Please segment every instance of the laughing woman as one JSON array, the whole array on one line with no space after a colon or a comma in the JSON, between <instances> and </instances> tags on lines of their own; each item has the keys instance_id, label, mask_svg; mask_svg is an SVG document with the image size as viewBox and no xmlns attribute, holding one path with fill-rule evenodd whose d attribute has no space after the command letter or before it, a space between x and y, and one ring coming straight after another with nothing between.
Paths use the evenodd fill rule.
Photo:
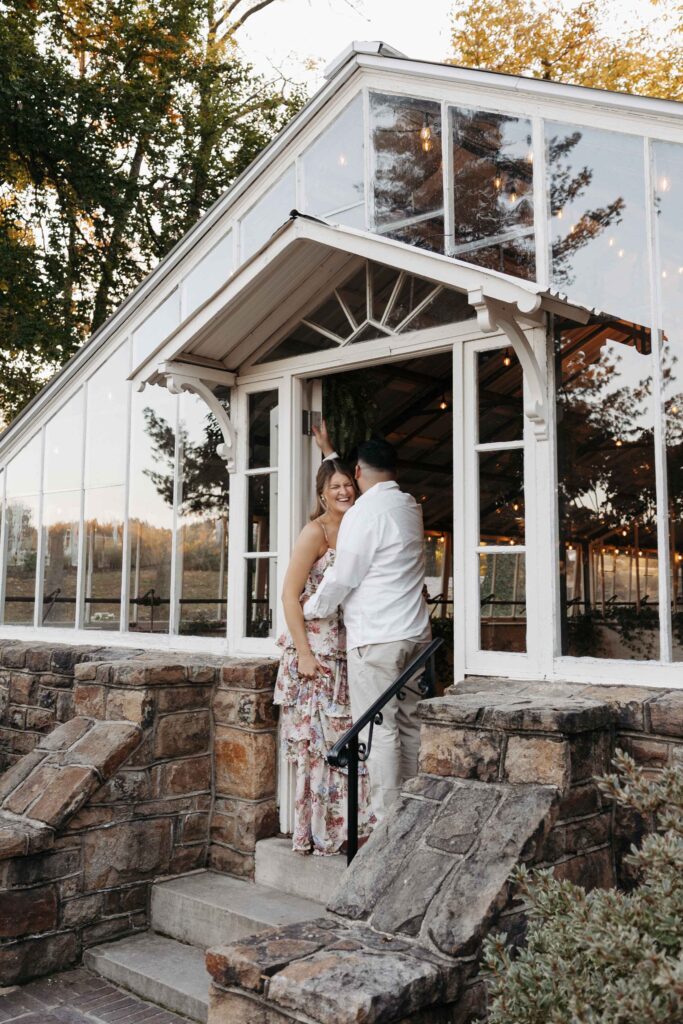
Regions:
<instances>
[{"instance_id":1,"label":"laughing woman","mask_svg":"<svg viewBox=\"0 0 683 1024\"><path fill-rule=\"evenodd\" d=\"M283 831L292 832L294 851L326 855L339 853L347 837L346 807L347 771L328 766L325 755L352 724L348 692L345 633L340 609L332 617L304 622L301 602L315 592L328 565L334 558L337 535L342 516L355 501L357 492L352 473L334 457L322 462L316 481L317 508L298 538L285 577L282 598L288 630L278 641L283 650L273 699L280 707L281 770L286 774L280 786L280 814ZM367 773L360 774L359 795L359 834L367 834L375 822L369 807L369 786Z\"/></svg>"}]
</instances>

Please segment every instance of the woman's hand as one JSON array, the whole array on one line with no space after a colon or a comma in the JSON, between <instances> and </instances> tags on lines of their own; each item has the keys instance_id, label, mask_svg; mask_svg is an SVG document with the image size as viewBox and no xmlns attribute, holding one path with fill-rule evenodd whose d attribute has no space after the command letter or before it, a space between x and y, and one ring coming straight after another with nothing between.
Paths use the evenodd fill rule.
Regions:
<instances>
[{"instance_id":1,"label":"woman's hand","mask_svg":"<svg viewBox=\"0 0 683 1024\"><path fill-rule=\"evenodd\" d=\"M335 451L329 437L326 421L322 418L320 426L313 425L311 429L316 442L324 457L327 457Z\"/></svg>"},{"instance_id":2,"label":"woman's hand","mask_svg":"<svg viewBox=\"0 0 683 1024\"><path fill-rule=\"evenodd\" d=\"M326 671L311 651L298 655L298 673L301 678L306 679L310 679Z\"/></svg>"}]
</instances>

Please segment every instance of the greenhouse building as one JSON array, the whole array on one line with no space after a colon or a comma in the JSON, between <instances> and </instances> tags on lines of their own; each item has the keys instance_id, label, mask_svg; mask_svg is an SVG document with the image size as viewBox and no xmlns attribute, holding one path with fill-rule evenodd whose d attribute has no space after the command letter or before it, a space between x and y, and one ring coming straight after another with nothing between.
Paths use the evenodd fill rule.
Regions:
<instances>
[{"instance_id":1,"label":"greenhouse building","mask_svg":"<svg viewBox=\"0 0 683 1024\"><path fill-rule=\"evenodd\" d=\"M274 654L283 619L279 597L291 547L310 511L319 455L310 428L325 414L343 452L374 430L397 446L401 485L423 504L427 577L434 628L453 649L452 679L477 676L678 686L683 680L683 123L680 104L412 60L383 43L355 43L327 69L325 85L0 437L0 637L240 655Z\"/></svg>"}]
</instances>

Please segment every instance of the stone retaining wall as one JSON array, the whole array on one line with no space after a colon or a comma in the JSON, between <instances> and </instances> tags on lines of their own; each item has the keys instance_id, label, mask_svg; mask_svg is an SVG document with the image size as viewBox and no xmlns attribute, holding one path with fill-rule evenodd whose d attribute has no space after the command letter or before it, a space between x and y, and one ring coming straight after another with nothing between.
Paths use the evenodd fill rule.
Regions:
<instances>
[{"instance_id":1,"label":"stone retaining wall","mask_svg":"<svg viewBox=\"0 0 683 1024\"><path fill-rule=\"evenodd\" d=\"M88 649L81 658L79 649L15 644L9 659L22 662L29 700L46 690L47 666L72 666L61 674L69 681L64 711L70 721L27 739L27 751L0 778L0 919L0 957L0 985L17 983L79 961L83 948L148 927L149 892L154 878L188 872L208 865L210 840L213 866L245 876L252 872L255 841L275 830L275 726L271 708L274 663L186 655ZM135 750L119 748L123 736L135 736ZM85 742L90 743L89 761L83 762Z\"/></svg>"},{"instance_id":2,"label":"stone retaining wall","mask_svg":"<svg viewBox=\"0 0 683 1024\"><path fill-rule=\"evenodd\" d=\"M75 666L82 662L102 659L127 658L141 652L92 647L16 641L1 639L0 644L0 771L16 762L20 757L34 749L42 737L58 724L69 720L74 714L73 691Z\"/></svg>"}]
</instances>

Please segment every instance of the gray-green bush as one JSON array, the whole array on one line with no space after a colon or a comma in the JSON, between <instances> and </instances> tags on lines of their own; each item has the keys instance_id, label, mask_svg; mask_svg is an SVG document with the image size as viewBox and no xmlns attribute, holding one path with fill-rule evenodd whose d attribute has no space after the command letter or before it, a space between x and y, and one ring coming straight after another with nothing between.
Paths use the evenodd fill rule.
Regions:
<instances>
[{"instance_id":1,"label":"gray-green bush","mask_svg":"<svg viewBox=\"0 0 683 1024\"><path fill-rule=\"evenodd\" d=\"M571 882L554 880L551 870L531 872L521 867L514 876L527 910L528 926L525 946L514 950L503 935L492 935L485 944L484 959L490 987L489 1024L681 1024L683 1020L683 763L665 770L658 778L649 778L628 755L619 752L614 762L618 774L603 779L600 787L620 805L652 818L653 830L637 849L633 846L627 861L636 868L639 880L632 891L594 890L588 893Z\"/></svg>"}]
</instances>

